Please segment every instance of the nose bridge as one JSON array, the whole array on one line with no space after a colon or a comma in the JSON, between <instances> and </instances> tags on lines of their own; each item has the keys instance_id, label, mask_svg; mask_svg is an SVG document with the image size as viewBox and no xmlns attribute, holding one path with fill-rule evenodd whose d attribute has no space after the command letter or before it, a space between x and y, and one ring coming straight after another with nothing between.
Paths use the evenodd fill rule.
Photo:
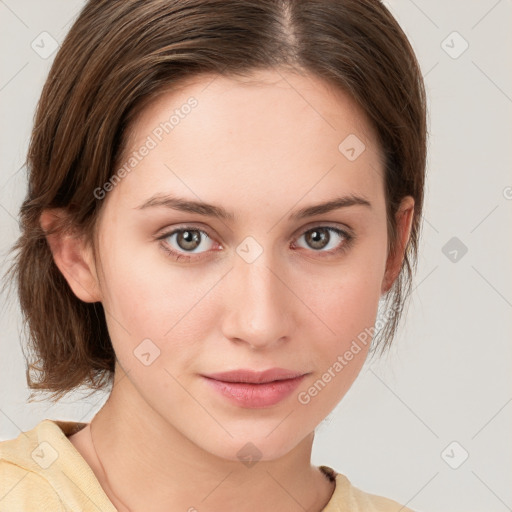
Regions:
<instances>
[{"instance_id":1,"label":"nose bridge","mask_svg":"<svg viewBox=\"0 0 512 512\"><path fill-rule=\"evenodd\" d=\"M271 250L264 250L252 240L245 240L237 249L237 254L234 260L234 267L230 275L228 314L229 321L225 324L225 335L233 339L237 338L248 343L254 347L263 347L277 342L285 336L289 335L289 309L290 299L285 296L290 293L284 284L285 279L279 275L282 271L281 267L274 257Z\"/></svg>"}]
</instances>

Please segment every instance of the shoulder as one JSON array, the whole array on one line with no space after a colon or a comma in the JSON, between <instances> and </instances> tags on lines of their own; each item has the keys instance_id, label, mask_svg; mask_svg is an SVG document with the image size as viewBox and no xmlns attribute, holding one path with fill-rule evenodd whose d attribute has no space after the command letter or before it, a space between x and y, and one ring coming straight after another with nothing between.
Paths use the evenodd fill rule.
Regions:
<instances>
[{"instance_id":1,"label":"shoulder","mask_svg":"<svg viewBox=\"0 0 512 512\"><path fill-rule=\"evenodd\" d=\"M352 485L351 486L351 493L355 502L358 504L360 511L391 512L414 512L413 510L392 499L374 494L368 493Z\"/></svg>"},{"instance_id":2,"label":"shoulder","mask_svg":"<svg viewBox=\"0 0 512 512\"><path fill-rule=\"evenodd\" d=\"M37 454L29 436L22 432L17 438L0 442L0 508L1 512L22 511L26 512L37 511L52 511L59 512L65 510L60 498L51 485L40 472L41 467L37 463Z\"/></svg>"},{"instance_id":3,"label":"shoulder","mask_svg":"<svg viewBox=\"0 0 512 512\"><path fill-rule=\"evenodd\" d=\"M53 420L45 419L30 430L20 433L17 438L0 442L0 512L68 512L72 511L95 512L99 509L103 512L115 512L115 508L102 489L92 470L67 437L85 427L86 423Z\"/></svg>"},{"instance_id":4,"label":"shoulder","mask_svg":"<svg viewBox=\"0 0 512 512\"><path fill-rule=\"evenodd\" d=\"M346 476L326 466L320 466L326 474L334 475L336 482L335 490L329 502L322 512L340 512L348 510L352 512L414 512L413 510L404 506L393 499L369 493L353 485Z\"/></svg>"}]
</instances>

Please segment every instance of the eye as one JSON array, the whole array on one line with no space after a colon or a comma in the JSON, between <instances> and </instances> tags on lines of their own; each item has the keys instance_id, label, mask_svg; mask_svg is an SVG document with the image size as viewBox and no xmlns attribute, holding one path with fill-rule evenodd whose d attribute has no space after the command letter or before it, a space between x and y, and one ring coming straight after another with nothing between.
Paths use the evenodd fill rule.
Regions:
<instances>
[{"instance_id":1,"label":"eye","mask_svg":"<svg viewBox=\"0 0 512 512\"><path fill-rule=\"evenodd\" d=\"M307 245L315 251L330 254L336 254L341 252L347 250L354 237L354 236L343 230L330 226L317 226L306 231L298 240L304 238ZM345 241L340 243L340 239Z\"/></svg>"},{"instance_id":2,"label":"eye","mask_svg":"<svg viewBox=\"0 0 512 512\"><path fill-rule=\"evenodd\" d=\"M212 240L204 230L192 227L185 227L166 233L157 239L164 241L161 245L162 249L176 260L183 260L187 261L193 258L186 253L193 254L201 254L211 249ZM204 251L199 250L202 244Z\"/></svg>"},{"instance_id":3,"label":"eye","mask_svg":"<svg viewBox=\"0 0 512 512\"><path fill-rule=\"evenodd\" d=\"M162 241L160 245L167 254L177 261L188 261L201 259L201 256L193 256L202 254L211 250L214 244L213 240L206 231L192 226L185 226L166 233L157 238ZM332 255L340 253L348 249L355 236L341 229L330 226L318 226L307 230L298 239L304 238L309 248L316 252L328 255Z\"/></svg>"}]
</instances>

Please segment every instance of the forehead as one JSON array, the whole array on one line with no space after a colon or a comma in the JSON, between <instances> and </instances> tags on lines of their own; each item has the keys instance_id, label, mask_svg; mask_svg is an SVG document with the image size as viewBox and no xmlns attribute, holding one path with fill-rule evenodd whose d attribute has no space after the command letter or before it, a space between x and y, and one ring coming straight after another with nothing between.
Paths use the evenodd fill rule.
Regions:
<instances>
[{"instance_id":1,"label":"forehead","mask_svg":"<svg viewBox=\"0 0 512 512\"><path fill-rule=\"evenodd\" d=\"M372 126L362 109L345 93L313 75L301 75L283 70L263 70L246 77L229 77L217 75L199 75L161 94L145 107L131 128L128 145L120 165L128 169L126 176L113 192L133 207L153 194L165 192L225 204L225 197L237 196L242 207L258 201L260 206L277 200L290 207L304 198L305 203L322 200L335 188L338 193L358 193L375 196L382 192L382 175L381 152Z\"/></svg>"},{"instance_id":2,"label":"forehead","mask_svg":"<svg viewBox=\"0 0 512 512\"><path fill-rule=\"evenodd\" d=\"M374 139L376 135L367 115L346 92L313 74L299 74L283 69L254 71L248 76L223 76L215 74L198 75L181 81L170 89L165 89L145 107L130 130L130 146L136 145L156 129L159 124L170 120L175 112L172 131L180 124L192 129L191 122L181 123L186 117L195 118L195 127L204 134L205 130L210 129L210 138L214 134L213 130L221 128L234 138L242 139L253 145L260 140L283 144L287 142L284 135L301 131L305 136L315 132L324 132L329 129L339 136L349 133L357 133L361 138ZM272 139L270 127L274 133L279 128L284 136L278 141ZM247 135L259 135L259 140L251 140ZM297 147L302 140L287 141ZM186 106L193 100L198 104L192 108ZM301 126L296 126L293 121L301 121ZM267 139L263 138L264 133L268 134Z\"/></svg>"}]
</instances>

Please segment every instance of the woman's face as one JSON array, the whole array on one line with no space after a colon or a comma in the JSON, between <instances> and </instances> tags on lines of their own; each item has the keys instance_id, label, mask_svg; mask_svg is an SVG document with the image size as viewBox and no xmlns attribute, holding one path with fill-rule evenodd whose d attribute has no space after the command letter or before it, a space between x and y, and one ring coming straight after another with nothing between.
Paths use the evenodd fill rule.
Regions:
<instances>
[{"instance_id":1,"label":"woman's face","mask_svg":"<svg viewBox=\"0 0 512 512\"><path fill-rule=\"evenodd\" d=\"M254 450L264 460L272 460L290 451L330 413L350 387L364 363L371 339L367 332L375 323L379 298L383 292L387 252L386 217L382 163L375 135L362 113L348 97L314 77L267 71L254 74L254 81L231 80L220 76L202 76L181 89L165 93L145 109L135 125L116 185L107 184L99 228L99 282L110 333L118 361L117 374L124 372L135 397L144 406L140 417L157 418L209 453L236 461L239 450ZM278 367L305 376L280 394L285 385L252 386L216 384L204 375L241 369L260 371ZM337 208L312 207L337 201L344 197L358 200Z\"/></svg>"}]
</instances>

